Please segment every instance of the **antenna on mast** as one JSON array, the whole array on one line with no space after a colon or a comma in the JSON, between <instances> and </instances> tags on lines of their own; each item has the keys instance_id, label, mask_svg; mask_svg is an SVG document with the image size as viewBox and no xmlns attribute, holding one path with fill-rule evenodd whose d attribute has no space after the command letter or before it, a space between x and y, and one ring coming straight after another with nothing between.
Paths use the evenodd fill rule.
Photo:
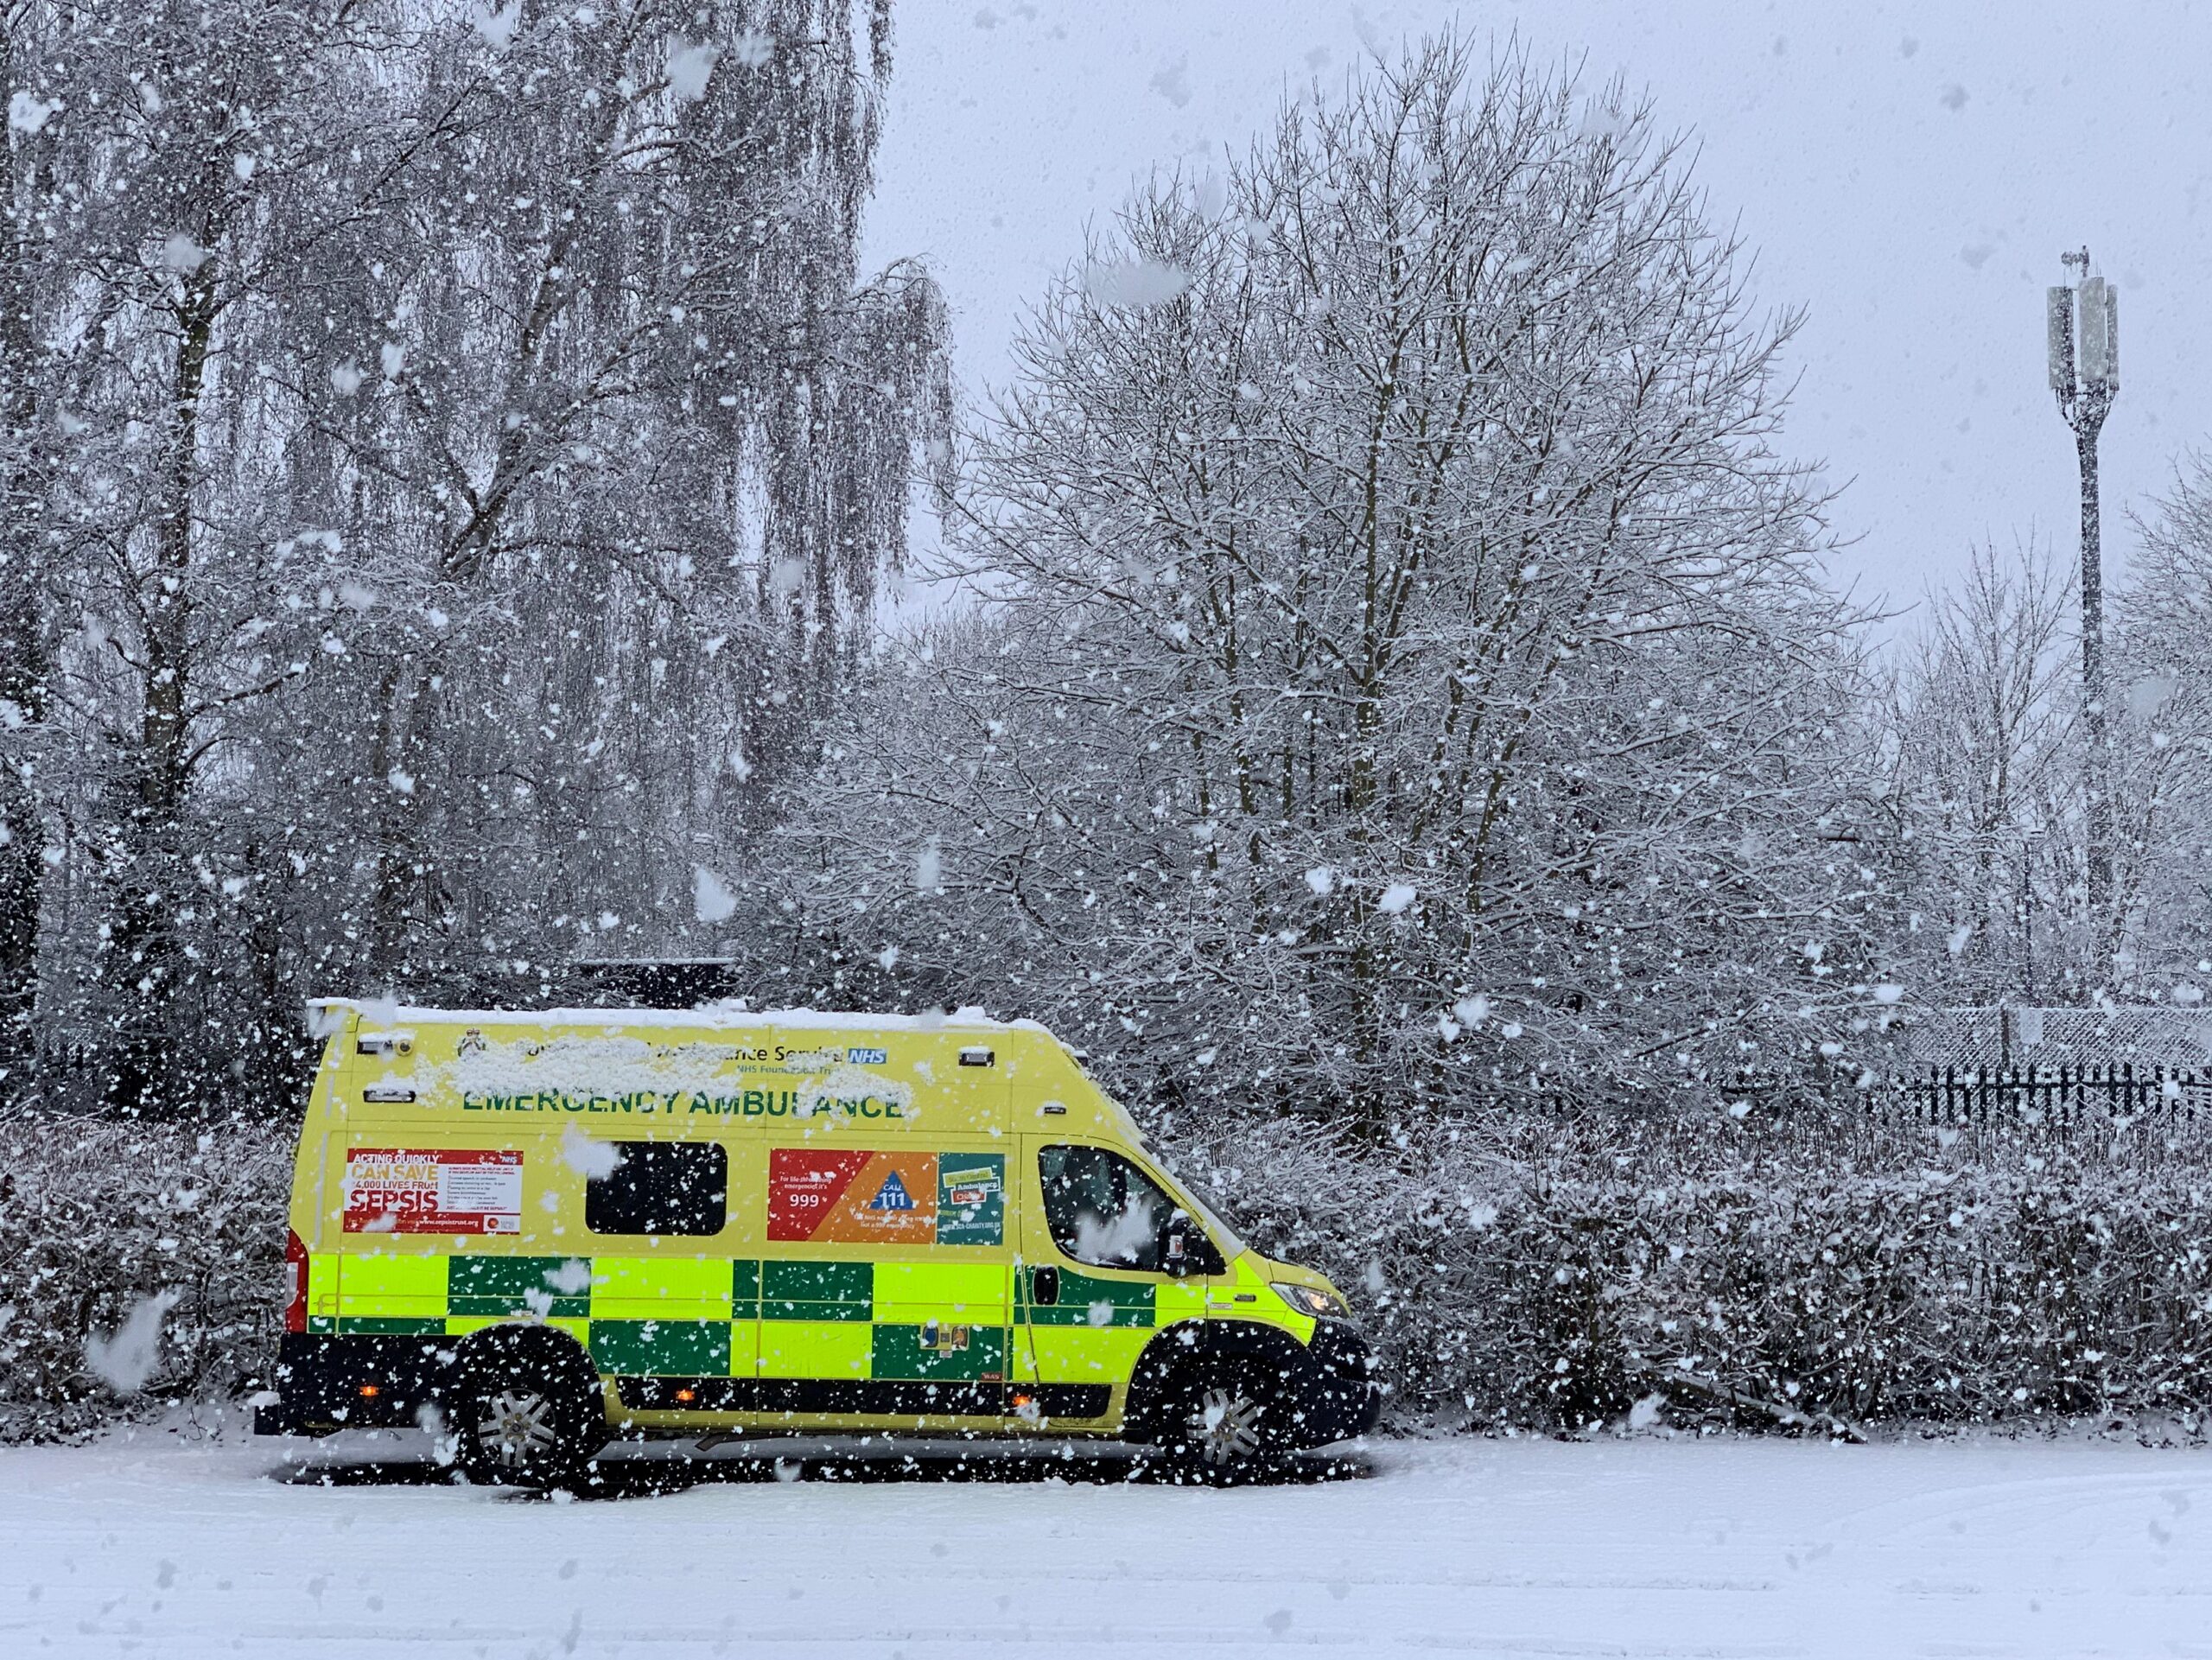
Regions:
<instances>
[{"instance_id":1,"label":"antenna on mast","mask_svg":"<svg viewBox=\"0 0 2212 1660\"><path fill-rule=\"evenodd\" d=\"M2083 715L2088 739L2085 788L2088 889L2094 949L2101 976L2118 945L2118 919L2113 909L2113 824L2106 700L2098 456L2100 431L2119 389L2117 290L2101 277L2090 276L2090 254L2087 246L2060 256L2073 282L2048 289L2046 312L2050 383L2063 417L2076 436L2081 489L2081 584Z\"/></svg>"}]
</instances>

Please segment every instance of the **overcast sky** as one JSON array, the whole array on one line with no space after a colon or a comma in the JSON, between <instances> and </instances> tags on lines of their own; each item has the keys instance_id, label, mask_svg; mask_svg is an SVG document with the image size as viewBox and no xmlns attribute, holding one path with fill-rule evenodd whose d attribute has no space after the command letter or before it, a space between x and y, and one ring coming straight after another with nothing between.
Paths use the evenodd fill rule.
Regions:
<instances>
[{"instance_id":1,"label":"overcast sky","mask_svg":"<svg viewBox=\"0 0 2212 1660\"><path fill-rule=\"evenodd\" d=\"M1517 34L1541 57L1579 58L1593 83L1617 73L1654 99L1662 124L1694 131L1714 219L1736 220L1758 258L1753 289L1764 304L1807 308L1792 361L1802 376L1786 446L1847 487L1836 511L1838 578L1903 601L1958 568L1971 542L2036 532L2073 551L2077 533L2072 442L2044 386L2042 307L2062 250L2088 244L2101 271L2122 288L2123 389L2103 439L2108 567L2133 544L2119 512L2164 490L2176 459L2212 430L2212 121L2198 88L2212 73L2209 9L2181 1L1993 0L1985 4L1560 0L1530 5L1324 0L899 0L893 94L867 243L874 261L919 253L936 269L954 307L957 370L971 392L1007 373L1006 345L1022 308L1153 166L1222 158L1264 124L1283 94L1335 83L1374 44L1389 48L1454 19L1484 36Z\"/></svg>"}]
</instances>

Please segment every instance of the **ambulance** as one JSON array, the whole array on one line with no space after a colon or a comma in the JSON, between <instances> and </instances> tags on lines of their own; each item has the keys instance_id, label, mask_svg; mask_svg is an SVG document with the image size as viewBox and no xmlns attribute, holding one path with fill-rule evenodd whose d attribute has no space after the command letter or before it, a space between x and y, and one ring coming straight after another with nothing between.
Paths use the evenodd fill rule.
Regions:
<instances>
[{"instance_id":1,"label":"ambulance","mask_svg":"<svg viewBox=\"0 0 2212 1660\"><path fill-rule=\"evenodd\" d=\"M738 1439L779 1434L1122 1439L1211 1472L1231 1472L1365 1432L1376 1419L1381 1388L1343 1297L1323 1275L1253 1250L1166 1171L1124 1110L1095 1086L1069 1049L1038 1024L969 1018L697 1010L449 1011L327 1000L309 1005L323 1047L296 1154L286 1247L289 1294L274 1397L257 1410L261 1433L321 1434L348 1427L434 1427L473 1480L543 1487L575 1481L610 1438Z\"/></svg>"}]
</instances>

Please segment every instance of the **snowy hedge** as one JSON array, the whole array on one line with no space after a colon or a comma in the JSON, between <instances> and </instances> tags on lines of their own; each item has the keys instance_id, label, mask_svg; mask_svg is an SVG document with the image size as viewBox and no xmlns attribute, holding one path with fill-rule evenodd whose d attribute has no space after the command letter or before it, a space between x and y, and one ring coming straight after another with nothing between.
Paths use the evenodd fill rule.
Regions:
<instances>
[{"instance_id":1,"label":"snowy hedge","mask_svg":"<svg viewBox=\"0 0 2212 1660\"><path fill-rule=\"evenodd\" d=\"M1526 1121L1504 1132L1464 1129L1433 1152L1357 1150L1306 1125L1278 1120L1180 1147L1181 1163L1263 1249L1325 1267L1338 1280L1377 1338L1395 1389L1392 1418L1403 1427L1509 1423L1573 1429L1631 1413L1640 1401L1745 1422L1838 1427L1885 1420L1977 1421L2107 1412L2190 1417L2212 1389L2212 1168L2177 1149L2119 1157L2079 1146L1942 1148L1927 1131L1878 1137L1864 1127L1783 1132L1733 1123L1676 1129Z\"/></svg>"},{"instance_id":2,"label":"snowy hedge","mask_svg":"<svg viewBox=\"0 0 2212 1660\"><path fill-rule=\"evenodd\" d=\"M73 1434L147 1408L247 1392L267 1380L281 1315L282 1255L294 1127L125 1125L74 1119L0 1123L0 1442Z\"/></svg>"},{"instance_id":3,"label":"snowy hedge","mask_svg":"<svg viewBox=\"0 0 2212 1660\"><path fill-rule=\"evenodd\" d=\"M1397 1426L1443 1428L1508 1423L1557 1429L1618 1419L1657 1396L1676 1414L1719 1413L1747 1426L2012 1420L2107 1412L2190 1417L2212 1393L2212 1168L2179 1148L2118 1158L2075 1146L1942 1147L1923 1134L1792 1130L1728 1123L1696 1130L1600 1121L1463 1127L1400 1147L1357 1146L1301 1120L1269 1118L1166 1138L1178 1167L1262 1249L1326 1269L1351 1296L1385 1356ZM277 1327L290 1129L125 1127L71 1119L0 1126L0 1441L70 1434L153 1404L244 1393L264 1381ZM130 1319L160 1308L158 1343L134 1355Z\"/></svg>"}]
</instances>

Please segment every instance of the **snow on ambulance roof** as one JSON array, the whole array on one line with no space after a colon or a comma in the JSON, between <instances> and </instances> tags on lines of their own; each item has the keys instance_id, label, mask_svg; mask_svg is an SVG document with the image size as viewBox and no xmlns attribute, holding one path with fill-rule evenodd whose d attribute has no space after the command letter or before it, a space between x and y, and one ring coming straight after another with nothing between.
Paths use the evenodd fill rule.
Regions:
<instances>
[{"instance_id":1,"label":"snow on ambulance roof","mask_svg":"<svg viewBox=\"0 0 2212 1660\"><path fill-rule=\"evenodd\" d=\"M684 1027L718 1030L745 1028L930 1033L944 1029L1050 1032L1033 1020L1002 1021L989 1020L980 1008L964 1008L951 1014L902 1014L833 1012L806 1008L752 1011L736 1001L680 1010L643 1008L560 1008L543 1010L446 1009L407 1005L378 1000L335 997L308 1000L309 1027L318 1035L327 1035L345 1011L354 1011L366 1019L391 1024L512 1024L608 1028L630 1026Z\"/></svg>"}]
</instances>

